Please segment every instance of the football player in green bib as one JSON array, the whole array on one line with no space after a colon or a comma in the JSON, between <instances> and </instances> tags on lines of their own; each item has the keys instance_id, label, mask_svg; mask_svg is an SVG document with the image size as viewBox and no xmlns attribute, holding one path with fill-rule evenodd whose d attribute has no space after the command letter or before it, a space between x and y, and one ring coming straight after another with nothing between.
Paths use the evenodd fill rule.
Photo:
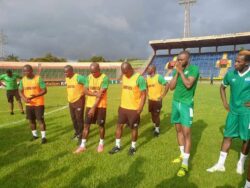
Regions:
<instances>
[{"instance_id":1,"label":"football player in green bib","mask_svg":"<svg viewBox=\"0 0 250 188\"><path fill-rule=\"evenodd\" d=\"M15 96L17 103L18 101L18 106L22 114L24 114L24 112L20 96L18 92L18 87L17 80L22 78L21 76L17 74L12 72L12 70L8 69L5 74L0 75L0 81L4 81L6 83L4 84L0 82L0 86L2 85L6 87L6 94L9 105L10 110L10 114L13 115L14 115L14 110L13 112L14 106L14 98Z\"/></svg>"},{"instance_id":2,"label":"football player in green bib","mask_svg":"<svg viewBox=\"0 0 250 188\"><path fill-rule=\"evenodd\" d=\"M244 174L244 165L248 152L248 142L250 135L249 127L250 125L250 70L249 66L250 60L250 51L241 51L238 55L235 64L235 70L228 71L224 78L220 89L221 97L223 104L225 108L228 112L226 123L224 131L224 136L221 148L219 159L217 163L212 167L206 170L209 172L221 171L225 171L225 166L224 166L226 158L232 142L232 138L240 138L243 142L241 150L240 158L237 164L236 172L239 174ZM229 106L226 97L226 93L225 91L228 86L230 86L230 99Z\"/></svg>"},{"instance_id":3,"label":"football player in green bib","mask_svg":"<svg viewBox=\"0 0 250 188\"><path fill-rule=\"evenodd\" d=\"M178 172L177 176L181 177L186 175L188 171L188 162L190 154L191 146L191 128L193 116L193 108L194 100L193 100L198 80L199 76L199 70L197 66L192 65L189 63L190 53L187 51L183 51L179 53L177 59L176 70L174 70L172 79L170 82L170 90L174 90L172 106L171 123L175 125L179 147L182 154L172 162L174 163L178 163L182 162L181 167Z\"/></svg>"}]
</instances>

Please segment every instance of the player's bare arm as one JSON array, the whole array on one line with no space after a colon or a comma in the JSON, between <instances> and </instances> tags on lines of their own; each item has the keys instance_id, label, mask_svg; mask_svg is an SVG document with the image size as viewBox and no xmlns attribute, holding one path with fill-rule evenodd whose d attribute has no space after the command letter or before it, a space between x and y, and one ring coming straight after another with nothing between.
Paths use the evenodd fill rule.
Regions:
<instances>
[{"instance_id":1,"label":"player's bare arm","mask_svg":"<svg viewBox=\"0 0 250 188\"><path fill-rule=\"evenodd\" d=\"M227 101L226 94L226 87L222 84L220 88L220 91L221 99L223 103L224 108L228 111L230 111L230 109Z\"/></svg>"},{"instance_id":2,"label":"player's bare arm","mask_svg":"<svg viewBox=\"0 0 250 188\"><path fill-rule=\"evenodd\" d=\"M139 107L137 111L138 115L139 114L142 112L146 99L146 91L141 91L141 98Z\"/></svg>"},{"instance_id":3,"label":"player's bare arm","mask_svg":"<svg viewBox=\"0 0 250 188\"><path fill-rule=\"evenodd\" d=\"M169 86L170 90L174 90L176 86L177 80L179 74L177 71L176 74L172 79L170 82Z\"/></svg>"},{"instance_id":4,"label":"player's bare arm","mask_svg":"<svg viewBox=\"0 0 250 188\"><path fill-rule=\"evenodd\" d=\"M88 115L89 117L93 117L95 113L96 109L102 98L104 93L108 91L107 90L106 88L104 89L102 89L98 92L97 93L95 96L96 96L96 100L95 103L91 109L89 110Z\"/></svg>"},{"instance_id":5,"label":"player's bare arm","mask_svg":"<svg viewBox=\"0 0 250 188\"><path fill-rule=\"evenodd\" d=\"M42 88L40 93L36 95L31 95L33 96L29 97L30 100L44 95L47 93L47 88L43 89Z\"/></svg>"}]
</instances>

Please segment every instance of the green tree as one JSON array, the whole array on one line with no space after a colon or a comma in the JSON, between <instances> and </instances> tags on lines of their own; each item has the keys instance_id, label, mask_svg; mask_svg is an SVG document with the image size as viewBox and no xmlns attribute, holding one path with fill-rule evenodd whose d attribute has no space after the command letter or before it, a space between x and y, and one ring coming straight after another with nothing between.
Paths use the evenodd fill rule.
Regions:
<instances>
[{"instance_id":1,"label":"green tree","mask_svg":"<svg viewBox=\"0 0 250 188\"><path fill-rule=\"evenodd\" d=\"M35 62L67 62L67 59L54 56L52 53L47 53L46 55L42 57L32 58L28 61Z\"/></svg>"},{"instance_id":2,"label":"green tree","mask_svg":"<svg viewBox=\"0 0 250 188\"><path fill-rule=\"evenodd\" d=\"M106 61L104 57L102 56L92 56L90 59L91 62L105 62Z\"/></svg>"},{"instance_id":3,"label":"green tree","mask_svg":"<svg viewBox=\"0 0 250 188\"><path fill-rule=\"evenodd\" d=\"M18 62L19 60L18 56L16 56L12 54L10 55L8 55L5 60L5 61Z\"/></svg>"}]
</instances>

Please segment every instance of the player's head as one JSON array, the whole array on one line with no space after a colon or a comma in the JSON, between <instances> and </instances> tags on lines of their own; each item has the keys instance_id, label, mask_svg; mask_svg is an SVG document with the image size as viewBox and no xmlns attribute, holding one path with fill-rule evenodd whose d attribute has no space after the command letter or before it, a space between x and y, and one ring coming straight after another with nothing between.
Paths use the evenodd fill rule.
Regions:
<instances>
[{"instance_id":1,"label":"player's head","mask_svg":"<svg viewBox=\"0 0 250 188\"><path fill-rule=\"evenodd\" d=\"M70 65L66 65L64 68L64 73L65 77L70 78L74 75L74 70L72 66Z\"/></svg>"},{"instance_id":2,"label":"player's head","mask_svg":"<svg viewBox=\"0 0 250 188\"><path fill-rule=\"evenodd\" d=\"M12 70L10 69L9 68L6 72L6 73L10 78L12 75Z\"/></svg>"},{"instance_id":3,"label":"player's head","mask_svg":"<svg viewBox=\"0 0 250 188\"><path fill-rule=\"evenodd\" d=\"M34 74L33 73L33 69L31 65L27 64L25 66L24 64L23 71L24 76L26 76L30 78L32 78Z\"/></svg>"},{"instance_id":4,"label":"player's head","mask_svg":"<svg viewBox=\"0 0 250 188\"><path fill-rule=\"evenodd\" d=\"M151 65L147 68L147 72L150 76L151 75L155 74L156 70L156 69L155 65Z\"/></svg>"},{"instance_id":5,"label":"player's head","mask_svg":"<svg viewBox=\"0 0 250 188\"><path fill-rule=\"evenodd\" d=\"M246 67L248 67L250 62L250 51L248 50L242 50L244 51L240 51L236 59L234 66L236 70L241 71Z\"/></svg>"},{"instance_id":6,"label":"player's head","mask_svg":"<svg viewBox=\"0 0 250 188\"><path fill-rule=\"evenodd\" d=\"M183 67L186 67L187 66L189 62L190 54L188 51L183 51L179 53L177 59L178 63L181 63Z\"/></svg>"},{"instance_id":7,"label":"player's head","mask_svg":"<svg viewBox=\"0 0 250 188\"><path fill-rule=\"evenodd\" d=\"M98 63L94 62L92 63L91 63L90 67L90 71L92 75L96 78L100 76L101 72L100 74L100 67Z\"/></svg>"},{"instance_id":8,"label":"player's head","mask_svg":"<svg viewBox=\"0 0 250 188\"><path fill-rule=\"evenodd\" d=\"M123 62L121 66L121 70L123 75L124 75L128 78L129 78L133 75L134 71L130 63L127 62Z\"/></svg>"}]
</instances>

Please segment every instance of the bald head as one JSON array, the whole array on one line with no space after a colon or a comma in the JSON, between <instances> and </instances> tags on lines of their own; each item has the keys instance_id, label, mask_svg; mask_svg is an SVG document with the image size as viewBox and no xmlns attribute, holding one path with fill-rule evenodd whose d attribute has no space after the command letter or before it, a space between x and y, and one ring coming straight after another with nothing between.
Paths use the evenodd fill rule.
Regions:
<instances>
[{"instance_id":1,"label":"bald head","mask_svg":"<svg viewBox=\"0 0 250 188\"><path fill-rule=\"evenodd\" d=\"M100 71L100 67L98 63L94 62L92 63L91 63L90 67L90 71L92 75L96 78L100 76L101 75Z\"/></svg>"},{"instance_id":2,"label":"bald head","mask_svg":"<svg viewBox=\"0 0 250 188\"><path fill-rule=\"evenodd\" d=\"M134 71L130 63L126 62L124 62L123 64L122 62L121 69L121 70L124 75L129 78L130 77L133 75Z\"/></svg>"}]
</instances>

